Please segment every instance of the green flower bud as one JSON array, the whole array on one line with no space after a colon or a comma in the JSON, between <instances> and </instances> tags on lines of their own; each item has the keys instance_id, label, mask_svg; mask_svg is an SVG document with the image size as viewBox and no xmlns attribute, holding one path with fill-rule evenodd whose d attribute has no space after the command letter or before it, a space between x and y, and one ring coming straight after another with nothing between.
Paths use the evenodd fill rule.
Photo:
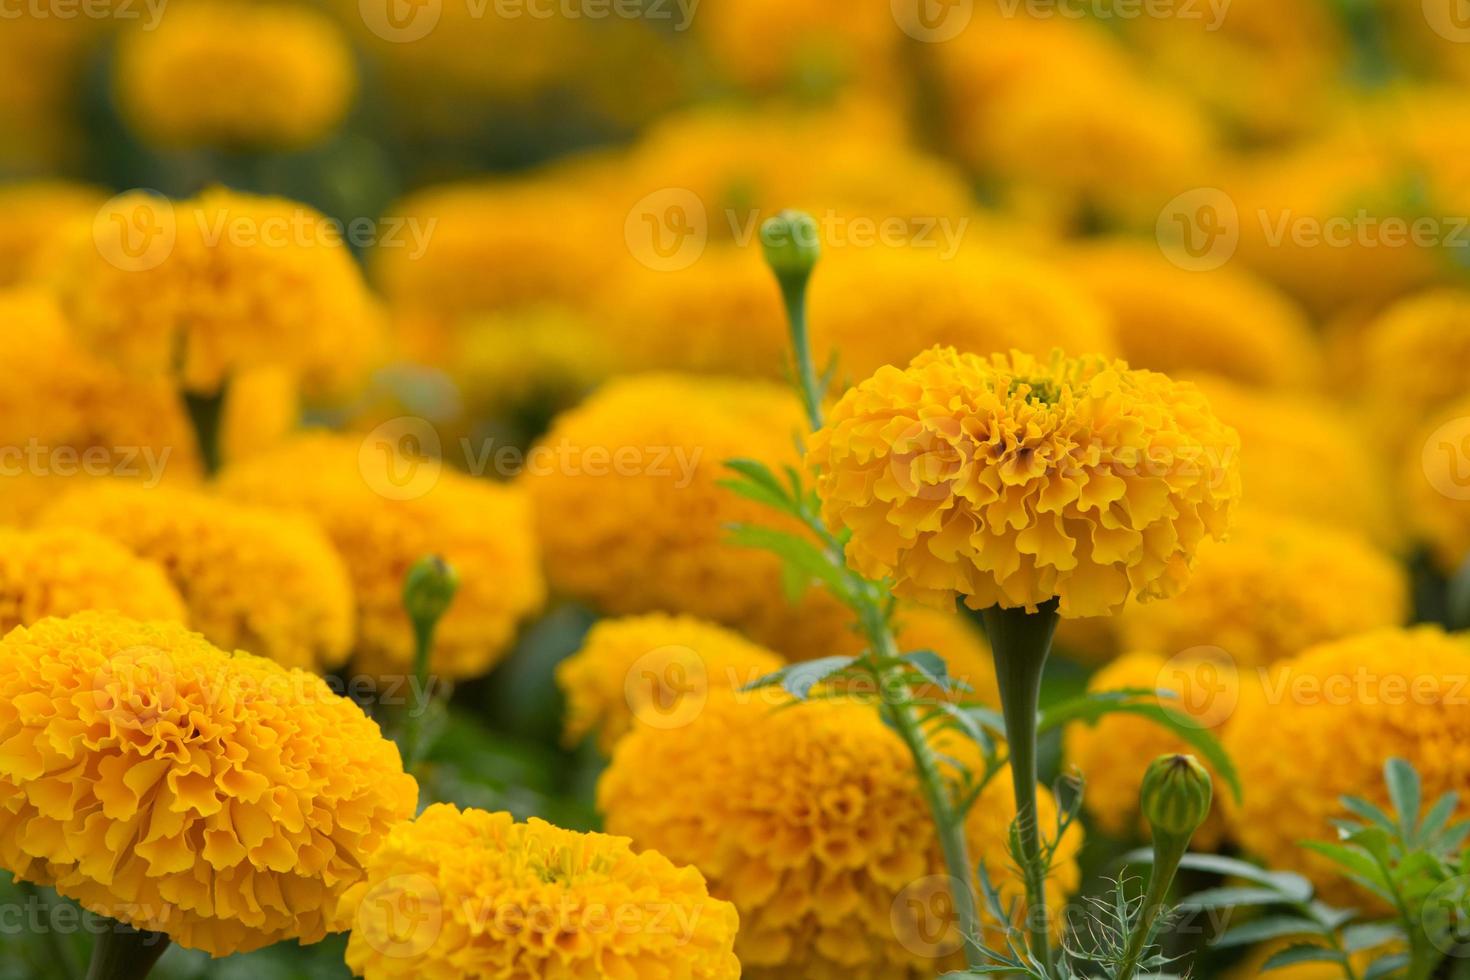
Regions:
<instances>
[{"instance_id":1,"label":"green flower bud","mask_svg":"<svg viewBox=\"0 0 1470 980\"><path fill-rule=\"evenodd\" d=\"M1150 765L1144 777L1140 794L1140 806L1156 837L1164 835L1189 839L1209 815L1212 799L1212 780L1206 769L1191 755L1162 755Z\"/></svg>"},{"instance_id":2,"label":"green flower bud","mask_svg":"<svg viewBox=\"0 0 1470 980\"><path fill-rule=\"evenodd\" d=\"M434 625L445 614L452 602L459 586L458 572L439 556L427 556L417 561L410 569L405 579L403 595L404 608L417 628Z\"/></svg>"},{"instance_id":3,"label":"green flower bud","mask_svg":"<svg viewBox=\"0 0 1470 980\"><path fill-rule=\"evenodd\" d=\"M821 250L817 222L805 212L786 210L763 222L760 233L766 261L779 278L795 277L804 279L810 273L820 256Z\"/></svg>"}]
</instances>

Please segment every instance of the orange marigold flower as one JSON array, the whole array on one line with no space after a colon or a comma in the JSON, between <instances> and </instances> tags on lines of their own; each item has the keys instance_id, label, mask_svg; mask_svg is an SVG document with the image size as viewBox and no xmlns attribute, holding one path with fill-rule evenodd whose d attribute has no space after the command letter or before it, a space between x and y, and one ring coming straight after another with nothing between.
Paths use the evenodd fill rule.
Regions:
<instances>
[{"instance_id":1,"label":"orange marigold flower","mask_svg":"<svg viewBox=\"0 0 1470 980\"><path fill-rule=\"evenodd\" d=\"M185 606L160 565L136 556L109 538L80 529L47 529L30 532L0 526L0 637L17 625L29 625L49 616L65 616L89 610L111 610L139 620L185 621Z\"/></svg>"},{"instance_id":2,"label":"orange marigold flower","mask_svg":"<svg viewBox=\"0 0 1470 980\"><path fill-rule=\"evenodd\" d=\"M109 195L93 186L60 180L36 180L0 185L0 212L8 217L0 228L0 287L9 287L31 278L41 271L35 268L35 258L42 250L46 241L59 227L78 219L90 220Z\"/></svg>"},{"instance_id":3,"label":"orange marigold flower","mask_svg":"<svg viewBox=\"0 0 1470 980\"><path fill-rule=\"evenodd\" d=\"M1062 616L1076 617L1115 612L1132 596L1142 600L1172 596L1184 588L1195 551L1206 537L1224 537L1239 490L1237 435L1215 418L1196 387L1098 357L1038 359L1020 352L986 358L938 347L916 357L907 369L886 367L844 395L811 441L808 456L829 526L849 529L848 563L872 580L893 579L895 594L945 607L961 595L971 607L1035 607L1057 597Z\"/></svg>"},{"instance_id":4,"label":"orange marigold flower","mask_svg":"<svg viewBox=\"0 0 1470 980\"><path fill-rule=\"evenodd\" d=\"M395 824L411 818L417 803L417 784L404 773L397 749L353 703L334 694L319 677L246 654L226 654L178 624L139 623L114 614L86 613L16 629L0 641L0 865L22 880L49 885L86 908L217 956L248 951L288 938L311 944L348 925L337 910L341 895L364 876L363 865Z\"/></svg>"}]
</instances>

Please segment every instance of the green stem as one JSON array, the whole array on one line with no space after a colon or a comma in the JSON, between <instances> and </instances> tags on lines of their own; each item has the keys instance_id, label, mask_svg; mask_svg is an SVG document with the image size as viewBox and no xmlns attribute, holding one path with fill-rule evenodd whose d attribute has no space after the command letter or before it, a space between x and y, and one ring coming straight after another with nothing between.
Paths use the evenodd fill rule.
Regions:
<instances>
[{"instance_id":1,"label":"green stem","mask_svg":"<svg viewBox=\"0 0 1470 980\"><path fill-rule=\"evenodd\" d=\"M1190 838L1164 835L1154 837L1154 860L1141 914L1133 928L1117 980L1132 980L1143 952L1154 930L1157 918L1164 913L1166 899L1181 860L1187 850Z\"/></svg>"},{"instance_id":2,"label":"green stem","mask_svg":"<svg viewBox=\"0 0 1470 980\"><path fill-rule=\"evenodd\" d=\"M219 389L212 393L204 394L186 391L183 397L195 434L201 464L207 477L217 473L221 464L220 434L228 388L223 382Z\"/></svg>"},{"instance_id":3,"label":"green stem","mask_svg":"<svg viewBox=\"0 0 1470 980\"><path fill-rule=\"evenodd\" d=\"M787 314L795 362L797 383L810 426L815 431L823 426L822 406L822 387L817 375L811 352L807 323L805 295L810 272L777 275Z\"/></svg>"},{"instance_id":4,"label":"green stem","mask_svg":"<svg viewBox=\"0 0 1470 980\"><path fill-rule=\"evenodd\" d=\"M423 622L415 621L413 625L415 641L414 674L416 679L415 702L411 708L404 736L404 764L411 771L417 769L422 751L423 729L432 699L428 686L430 673L430 658L437 619Z\"/></svg>"},{"instance_id":5,"label":"green stem","mask_svg":"<svg viewBox=\"0 0 1470 980\"><path fill-rule=\"evenodd\" d=\"M1042 856L1037 800L1037 729L1041 681L1058 620L1057 599L1042 603L1035 614L1019 609L988 608L982 615L993 654L1006 729L1017 811L1017 829L1021 852L1018 857L1024 873L1027 902L1026 915L1033 953L1044 965L1049 977L1054 967L1044 886L1048 870Z\"/></svg>"},{"instance_id":6,"label":"green stem","mask_svg":"<svg viewBox=\"0 0 1470 980\"><path fill-rule=\"evenodd\" d=\"M144 980L167 948L170 941L168 936L162 933L141 931L110 919L103 919L106 928L96 938L86 980Z\"/></svg>"},{"instance_id":7,"label":"green stem","mask_svg":"<svg viewBox=\"0 0 1470 980\"><path fill-rule=\"evenodd\" d=\"M37 910L45 916L46 923L43 930L47 945L57 967L68 980L73 980L80 975L80 966L73 948L52 925L49 912L50 904L46 891L32 882L17 880L18 888L37 906Z\"/></svg>"}]
</instances>

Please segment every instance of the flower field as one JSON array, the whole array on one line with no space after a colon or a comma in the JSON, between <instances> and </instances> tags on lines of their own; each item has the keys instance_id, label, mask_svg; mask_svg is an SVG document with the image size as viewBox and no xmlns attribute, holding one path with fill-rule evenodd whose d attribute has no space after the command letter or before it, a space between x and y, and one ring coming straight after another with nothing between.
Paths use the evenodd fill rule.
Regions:
<instances>
[{"instance_id":1,"label":"flower field","mask_svg":"<svg viewBox=\"0 0 1470 980\"><path fill-rule=\"evenodd\" d=\"M1170 980L1470 980L1470 12L1456 0L0 0L0 980Z\"/></svg>"}]
</instances>

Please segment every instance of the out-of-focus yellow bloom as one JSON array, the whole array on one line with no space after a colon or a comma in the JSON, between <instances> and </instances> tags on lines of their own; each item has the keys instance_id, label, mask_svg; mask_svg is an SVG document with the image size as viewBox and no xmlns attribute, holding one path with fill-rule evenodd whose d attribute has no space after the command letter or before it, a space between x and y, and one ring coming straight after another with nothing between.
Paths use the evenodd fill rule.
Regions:
<instances>
[{"instance_id":1,"label":"out-of-focus yellow bloom","mask_svg":"<svg viewBox=\"0 0 1470 980\"><path fill-rule=\"evenodd\" d=\"M1363 397L1371 428L1381 435L1387 450L1398 454L1425 423L1466 393L1470 367L1470 290L1438 289L1407 298L1388 308L1367 326L1362 339L1365 363L1371 367L1363 379Z\"/></svg>"},{"instance_id":2,"label":"out-of-focus yellow bloom","mask_svg":"<svg viewBox=\"0 0 1470 980\"><path fill-rule=\"evenodd\" d=\"M382 351L382 317L337 227L311 208L288 200L212 190L190 200L171 202L139 191L113 201L92 221L69 226L46 258L50 283L79 337L97 352L135 372L172 375L187 390L203 393L217 391L235 372L267 366L284 367L311 389L337 390L357 382Z\"/></svg>"},{"instance_id":3,"label":"out-of-focus yellow bloom","mask_svg":"<svg viewBox=\"0 0 1470 980\"><path fill-rule=\"evenodd\" d=\"M1391 809L1383 779L1383 764L1393 756L1411 761L1419 772L1424 800L1431 801L1448 791L1461 791L1470 777L1470 758L1463 749L1470 737L1470 715L1465 710L1466 675L1470 665L1470 642L1434 627L1376 631L1319 646L1274 666L1262 679L1260 696L1244 697L1225 731L1225 746L1248 790L1240 806L1226 798L1232 833L1248 853L1264 859L1270 868L1300 871L1315 883L1323 900L1341 906L1369 901L1329 860L1300 846L1301 841L1338 839L1332 820L1350 816L1340 799L1348 794Z\"/></svg>"},{"instance_id":4,"label":"out-of-focus yellow bloom","mask_svg":"<svg viewBox=\"0 0 1470 980\"><path fill-rule=\"evenodd\" d=\"M142 8L114 0L89 7L93 16L77 16L77 8L67 8L73 16L60 16L62 9L48 4L25 3L6 8L5 30L0 32L0 125L7 137L0 144L0 168L9 173L56 172L76 167L85 142L76 105L82 96L88 58L93 56L113 17L125 9L154 23L162 7Z\"/></svg>"},{"instance_id":5,"label":"out-of-focus yellow bloom","mask_svg":"<svg viewBox=\"0 0 1470 980\"><path fill-rule=\"evenodd\" d=\"M842 82L854 78L892 82L896 56L905 40L887 4L853 5L842 0L791 3L784 0L708 0L691 20L696 34L724 73L746 86L758 88L787 88L804 80Z\"/></svg>"},{"instance_id":6,"label":"out-of-focus yellow bloom","mask_svg":"<svg viewBox=\"0 0 1470 980\"><path fill-rule=\"evenodd\" d=\"M928 903L949 897L938 841L906 748L869 706L836 699L774 709L769 689L763 698L714 697L686 726L664 730L640 725L619 744L597 794L609 830L703 871L714 894L734 903L743 919L735 947L748 977L760 980L798 976L818 980L928 977L954 962L959 943L948 920L926 919ZM1021 883L1011 875L1005 842L1015 811L1010 779L1004 773L993 780L971 812L965 829L973 859L982 863L1008 899L1020 900ZM1046 894L1055 907L1078 885L1076 857L1081 835L1074 827L1061 842ZM1054 801L1042 791L1039 818L1043 827L1054 826Z\"/></svg>"},{"instance_id":7,"label":"out-of-focus yellow bloom","mask_svg":"<svg viewBox=\"0 0 1470 980\"><path fill-rule=\"evenodd\" d=\"M1400 625L1408 614L1408 585L1401 565L1356 533L1304 521L1251 512L1228 541L1201 548L1190 584L1170 602L1141 605L1125 610L1118 624L1125 648L1173 653L1202 645L1222 648L1242 666L1261 666L1296 654L1309 646L1360 632Z\"/></svg>"},{"instance_id":8,"label":"out-of-focus yellow bloom","mask_svg":"<svg viewBox=\"0 0 1470 980\"><path fill-rule=\"evenodd\" d=\"M90 610L110 610L135 619L186 621L184 604L159 565L131 554L127 549L108 538L79 529L48 529L29 532L0 526L0 637L17 625L31 625L48 616L65 616Z\"/></svg>"},{"instance_id":9,"label":"out-of-focus yellow bloom","mask_svg":"<svg viewBox=\"0 0 1470 980\"><path fill-rule=\"evenodd\" d=\"M373 433L365 438L308 432L277 448L226 467L219 477L220 491L232 498L308 514L324 529L345 561L359 606L353 668L378 675L403 674L412 667L414 647L411 625L402 607L403 580L411 566L426 555L438 555L458 571L461 584L451 609L437 625L430 666L435 673L454 679L482 675L506 652L522 619L540 607L546 595L527 502L520 490L451 472L437 459L403 455L398 442Z\"/></svg>"},{"instance_id":10,"label":"out-of-focus yellow bloom","mask_svg":"<svg viewBox=\"0 0 1470 980\"><path fill-rule=\"evenodd\" d=\"M223 408L219 434L221 455L224 460L239 459L280 444L298 427L301 413L299 386L290 372L279 367L264 367L244 371L233 377Z\"/></svg>"},{"instance_id":11,"label":"out-of-focus yellow bloom","mask_svg":"<svg viewBox=\"0 0 1470 980\"><path fill-rule=\"evenodd\" d=\"M357 90L353 55L345 37L331 20L309 7L235 0L202 0L173 9L152 28L127 31L119 41L114 72L114 89L121 111L133 129L150 142L164 146L240 149L289 148L316 142L336 128L345 115Z\"/></svg>"},{"instance_id":12,"label":"out-of-focus yellow bloom","mask_svg":"<svg viewBox=\"0 0 1470 980\"><path fill-rule=\"evenodd\" d=\"M1225 267L1208 271L1191 271L1172 264L1154 244L1118 239L1078 249L1065 259L1064 269L1110 313L1122 355L1133 366L1175 374L1193 371L1207 371L1260 386L1309 386L1321 381L1322 353L1309 322L1291 300L1248 273Z\"/></svg>"},{"instance_id":13,"label":"out-of-focus yellow bloom","mask_svg":"<svg viewBox=\"0 0 1470 980\"><path fill-rule=\"evenodd\" d=\"M1427 545L1440 569L1448 575L1456 572L1470 557L1470 396L1451 404L1434 417L1404 448L1400 472L1402 501L1417 542Z\"/></svg>"},{"instance_id":14,"label":"out-of-focus yellow bloom","mask_svg":"<svg viewBox=\"0 0 1470 980\"><path fill-rule=\"evenodd\" d=\"M634 852L625 839L565 830L537 819L517 824L511 815L435 804L414 820L398 825L366 864L365 877L343 900L344 914L354 923L345 959L355 974L370 980L458 980L464 976L501 974L532 980L590 980L661 976L698 980L736 980L742 971L732 949L739 919L731 904L712 898L698 870L676 866L656 851ZM407 909L433 912L404 921Z\"/></svg>"},{"instance_id":15,"label":"out-of-focus yellow bloom","mask_svg":"<svg viewBox=\"0 0 1470 980\"><path fill-rule=\"evenodd\" d=\"M1255 980L1264 975L1261 969L1270 957L1290 946L1302 942L1310 942L1321 937L1303 936L1265 943L1253 949L1244 960L1225 974L1225 980ZM1340 980L1344 972L1339 962L1321 961L1301 963L1272 969L1270 973L1280 980ZM1374 949L1353 954L1349 960L1360 976L1374 961L1384 953L1382 949Z\"/></svg>"},{"instance_id":16,"label":"out-of-focus yellow bloom","mask_svg":"<svg viewBox=\"0 0 1470 980\"><path fill-rule=\"evenodd\" d=\"M64 497L41 515L42 524L87 529L113 538L138 555L163 565L188 606L188 623L221 649L247 649L292 668L323 671L342 665L353 642L353 599L346 569L331 543L317 525L296 515L242 505L200 493L119 482L83 489Z\"/></svg>"},{"instance_id":17,"label":"out-of-focus yellow bloom","mask_svg":"<svg viewBox=\"0 0 1470 980\"><path fill-rule=\"evenodd\" d=\"M888 366L844 395L811 441L806 463L816 471L827 524L852 531L846 555L853 568L875 580L893 579L895 595L948 607L960 595L973 607L1034 607L1056 597L1063 617L1115 613L1131 596L1143 600L1173 596L1185 586L1195 551L1203 539L1224 537L1240 487L1237 435L1213 416L1203 395L1194 386L1099 357L1039 359L1019 352L985 358L938 347L918 356L906 370Z\"/></svg>"},{"instance_id":18,"label":"out-of-focus yellow bloom","mask_svg":"<svg viewBox=\"0 0 1470 980\"><path fill-rule=\"evenodd\" d=\"M936 249L878 247L840 251L824 259L813 276L810 292L810 327L816 363L824 364L835 355L840 379L856 383L888 364L904 365L922 351L937 345L983 356L1017 349L1041 357L1058 347L1071 354L1113 354L1116 350L1108 316L1098 303L1072 286L1059 270L991 248L963 248L950 255Z\"/></svg>"},{"instance_id":19,"label":"out-of-focus yellow bloom","mask_svg":"<svg viewBox=\"0 0 1470 980\"><path fill-rule=\"evenodd\" d=\"M562 415L528 457L524 484L532 499L551 584L556 589L615 615L662 611L686 613L751 632L770 645L772 637L750 626L783 610L780 561L767 551L737 547L727 542L731 523L770 524L773 511L718 485L733 476L723 463L734 458L756 458L776 468L798 462L793 438L803 427L799 405L788 389L774 384L674 375L641 375L613 380L578 407Z\"/></svg>"},{"instance_id":20,"label":"out-of-focus yellow bloom","mask_svg":"<svg viewBox=\"0 0 1470 980\"><path fill-rule=\"evenodd\" d=\"M397 749L353 703L334 694L320 678L245 653L225 654L178 624L136 622L114 614L86 613L13 630L0 645L0 862L19 879L49 885L93 912L166 934L181 945L223 956L294 938L308 945L347 925L336 909L341 895L364 876L363 865L395 824L413 817L417 785L403 770Z\"/></svg>"},{"instance_id":21,"label":"out-of-focus yellow bloom","mask_svg":"<svg viewBox=\"0 0 1470 980\"><path fill-rule=\"evenodd\" d=\"M1119 652L1115 617L1109 616L1065 619L1059 622L1054 641L1053 648L1075 662L1092 665L1104 663L1115 657Z\"/></svg>"},{"instance_id":22,"label":"out-of-focus yellow bloom","mask_svg":"<svg viewBox=\"0 0 1470 980\"><path fill-rule=\"evenodd\" d=\"M1190 376L1207 397L1214 413L1241 435L1240 462L1243 485L1252 508L1304 518L1367 537L1382 548L1397 548L1403 535L1393 508L1391 489L1377 457L1363 439L1362 427L1346 410L1316 395L1265 391L1211 376Z\"/></svg>"},{"instance_id":23,"label":"out-of-focus yellow bloom","mask_svg":"<svg viewBox=\"0 0 1470 980\"><path fill-rule=\"evenodd\" d=\"M501 417L514 410L556 411L577 403L592 389L622 364L623 351L614 349L592 315L551 308L470 317L459 322L452 336L447 366L462 393L472 417Z\"/></svg>"},{"instance_id":24,"label":"out-of-focus yellow bloom","mask_svg":"<svg viewBox=\"0 0 1470 980\"><path fill-rule=\"evenodd\" d=\"M35 257L43 250L44 242L62 226L78 219L90 219L107 198L106 192L92 186L60 180L38 180L0 185L0 213L7 216L0 228L0 287L10 287L37 274Z\"/></svg>"},{"instance_id":25,"label":"out-of-focus yellow bloom","mask_svg":"<svg viewBox=\"0 0 1470 980\"><path fill-rule=\"evenodd\" d=\"M1146 826L1140 814L1140 789L1146 769L1159 755L1191 752L1187 742L1154 721L1134 715L1118 713L1104 717L1094 725L1076 723L1066 728L1064 748L1065 764L1078 770L1085 780L1084 805L1100 829L1111 836L1127 840L1146 836ZM1124 655L1097 672L1088 683L1089 693L1137 689L1171 689L1161 684L1171 665L1163 657L1149 652ZM1194 849L1212 851L1224 840L1226 828L1219 802L1193 838ZM1212 720L1207 712L1190 711L1196 704L1184 697L1162 701L1173 710L1194 715L1205 728ZM1216 776L1217 797L1228 793Z\"/></svg>"},{"instance_id":26,"label":"out-of-focus yellow bloom","mask_svg":"<svg viewBox=\"0 0 1470 980\"><path fill-rule=\"evenodd\" d=\"M567 697L566 741L573 745L595 731L599 748L607 756L638 719L665 728L697 714L714 691L737 691L783 667L782 658L729 630L695 618L654 614L599 621L586 636L580 650L557 667L557 683Z\"/></svg>"}]
</instances>

